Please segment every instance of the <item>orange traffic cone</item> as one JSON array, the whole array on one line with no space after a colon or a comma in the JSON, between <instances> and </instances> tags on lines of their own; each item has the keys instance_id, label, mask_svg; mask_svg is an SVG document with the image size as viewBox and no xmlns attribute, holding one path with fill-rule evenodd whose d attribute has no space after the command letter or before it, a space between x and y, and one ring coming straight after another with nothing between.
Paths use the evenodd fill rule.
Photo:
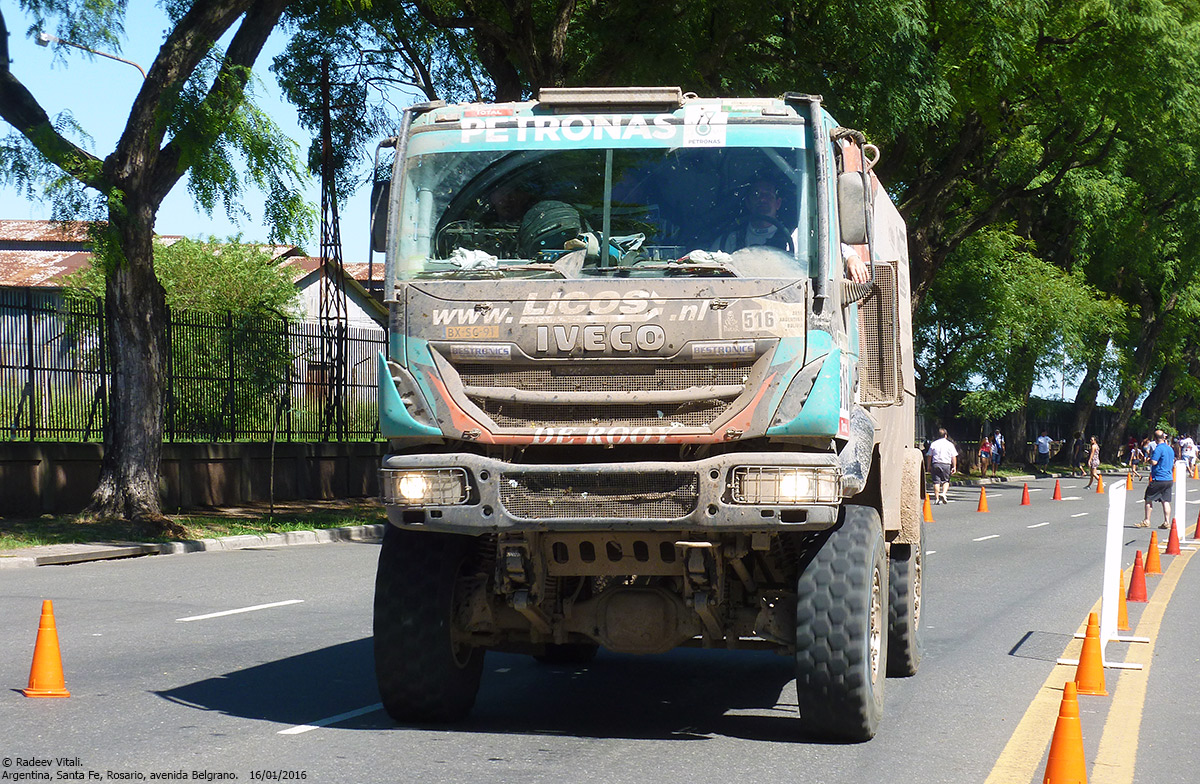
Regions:
<instances>
[{"instance_id":1,"label":"orange traffic cone","mask_svg":"<svg viewBox=\"0 0 1200 784\"><path fill-rule=\"evenodd\" d=\"M1130 626L1128 616L1128 611L1126 595L1126 587L1122 569L1120 572L1120 593L1118 607L1117 627L1118 631L1130 631Z\"/></svg>"},{"instance_id":2,"label":"orange traffic cone","mask_svg":"<svg viewBox=\"0 0 1200 784\"><path fill-rule=\"evenodd\" d=\"M1026 482L1024 485L1022 497L1020 505L1031 505L1028 485Z\"/></svg>"},{"instance_id":3,"label":"orange traffic cone","mask_svg":"<svg viewBox=\"0 0 1200 784\"><path fill-rule=\"evenodd\" d=\"M1086 763L1084 753L1076 684L1068 681L1064 686L1060 710L1052 738L1048 759L1042 784L1086 784Z\"/></svg>"},{"instance_id":4,"label":"orange traffic cone","mask_svg":"<svg viewBox=\"0 0 1200 784\"><path fill-rule=\"evenodd\" d=\"M923 507L923 521L926 523L934 522L931 509L931 505L928 493L925 493Z\"/></svg>"},{"instance_id":5,"label":"orange traffic cone","mask_svg":"<svg viewBox=\"0 0 1200 784\"><path fill-rule=\"evenodd\" d=\"M1096 493L1100 494L1104 494L1104 486L1102 474L1097 473L1097 480Z\"/></svg>"},{"instance_id":6,"label":"orange traffic cone","mask_svg":"<svg viewBox=\"0 0 1200 784\"><path fill-rule=\"evenodd\" d=\"M1151 532L1151 536L1145 561L1144 571L1146 575L1162 575L1160 556L1156 532Z\"/></svg>"},{"instance_id":7,"label":"orange traffic cone","mask_svg":"<svg viewBox=\"0 0 1200 784\"><path fill-rule=\"evenodd\" d=\"M1056 479L1053 493L1052 500L1063 500L1061 491L1060 480ZM1200 526L1200 519L1198 519L1198 526Z\"/></svg>"},{"instance_id":8,"label":"orange traffic cone","mask_svg":"<svg viewBox=\"0 0 1200 784\"><path fill-rule=\"evenodd\" d=\"M1132 473L1128 471L1126 479L1126 490L1130 492L1133 488L1133 480Z\"/></svg>"},{"instance_id":9,"label":"orange traffic cone","mask_svg":"<svg viewBox=\"0 0 1200 784\"><path fill-rule=\"evenodd\" d=\"M1130 584L1127 595L1127 602L1140 602L1144 603L1148 601L1142 555L1140 549L1136 554Z\"/></svg>"},{"instance_id":10,"label":"orange traffic cone","mask_svg":"<svg viewBox=\"0 0 1200 784\"><path fill-rule=\"evenodd\" d=\"M1167 546L1163 554L1175 556L1181 554L1180 544L1178 534L1178 528L1172 520Z\"/></svg>"},{"instance_id":11,"label":"orange traffic cone","mask_svg":"<svg viewBox=\"0 0 1200 784\"><path fill-rule=\"evenodd\" d=\"M1075 682L1079 694L1102 696L1109 696L1105 686L1103 667L1103 656L1099 638L1098 620L1096 613L1092 612L1089 616L1082 649L1076 671Z\"/></svg>"},{"instance_id":12,"label":"orange traffic cone","mask_svg":"<svg viewBox=\"0 0 1200 784\"><path fill-rule=\"evenodd\" d=\"M52 604L51 600L44 600L36 640L28 687L22 691L26 697L70 697L69 692L65 688L61 657Z\"/></svg>"},{"instance_id":13,"label":"orange traffic cone","mask_svg":"<svg viewBox=\"0 0 1200 784\"><path fill-rule=\"evenodd\" d=\"M981 486L980 490L980 494L977 512L982 512L986 513L989 512L987 501L985 488Z\"/></svg>"}]
</instances>

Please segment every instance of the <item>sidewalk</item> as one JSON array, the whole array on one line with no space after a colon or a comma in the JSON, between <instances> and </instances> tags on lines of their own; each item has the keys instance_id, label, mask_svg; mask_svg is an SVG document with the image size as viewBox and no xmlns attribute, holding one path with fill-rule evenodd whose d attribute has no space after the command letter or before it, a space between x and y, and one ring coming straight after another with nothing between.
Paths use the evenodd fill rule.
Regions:
<instances>
[{"instance_id":1,"label":"sidewalk","mask_svg":"<svg viewBox=\"0 0 1200 784\"><path fill-rule=\"evenodd\" d=\"M173 555L198 552L307 544L320 544L344 541L379 541L383 536L385 523L328 529L306 530L279 533L251 534L160 543L148 543L132 541L115 541L55 544L0 551L0 569L69 564L153 555ZM372 498L347 500L282 502L274 504L274 514L282 515L321 510L330 511L376 506L382 511L382 506ZM186 514L175 514L170 517L209 517L233 519L248 519L265 516L269 510L268 504L263 503L229 508L192 510Z\"/></svg>"}]
</instances>

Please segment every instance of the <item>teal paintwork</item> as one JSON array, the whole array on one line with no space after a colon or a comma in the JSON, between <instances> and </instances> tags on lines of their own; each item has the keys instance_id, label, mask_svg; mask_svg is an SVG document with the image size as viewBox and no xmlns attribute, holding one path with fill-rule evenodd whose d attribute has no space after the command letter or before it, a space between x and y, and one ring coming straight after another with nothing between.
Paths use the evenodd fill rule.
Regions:
<instances>
[{"instance_id":1,"label":"teal paintwork","mask_svg":"<svg viewBox=\"0 0 1200 784\"><path fill-rule=\"evenodd\" d=\"M791 422L767 429L767 436L798 436L802 435L837 436L841 406L841 349L833 348L817 376L812 389L799 414Z\"/></svg>"},{"instance_id":2,"label":"teal paintwork","mask_svg":"<svg viewBox=\"0 0 1200 784\"><path fill-rule=\"evenodd\" d=\"M401 398L387 366L387 361L382 351L377 353L377 366L379 385L379 409L381 434L386 437L395 438L418 436L442 436L441 431L437 428L419 423L409 413Z\"/></svg>"}]
</instances>

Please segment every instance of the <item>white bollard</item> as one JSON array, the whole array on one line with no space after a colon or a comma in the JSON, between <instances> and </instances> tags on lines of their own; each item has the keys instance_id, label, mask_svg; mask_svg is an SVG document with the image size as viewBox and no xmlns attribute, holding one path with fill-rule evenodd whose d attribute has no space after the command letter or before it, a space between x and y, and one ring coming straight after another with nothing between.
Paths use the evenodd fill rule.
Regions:
<instances>
[{"instance_id":1,"label":"white bollard","mask_svg":"<svg viewBox=\"0 0 1200 784\"><path fill-rule=\"evenodd\" d=\"M1175 462L1174 471L1175 480L1173 490L1173 521L1178 539L1181 543L1186 540L1185 527L1187 498L1186 493L1186 485L1188 474L1188 465L1186 461L1180 460Z\"/></svg>"}]
</instances>

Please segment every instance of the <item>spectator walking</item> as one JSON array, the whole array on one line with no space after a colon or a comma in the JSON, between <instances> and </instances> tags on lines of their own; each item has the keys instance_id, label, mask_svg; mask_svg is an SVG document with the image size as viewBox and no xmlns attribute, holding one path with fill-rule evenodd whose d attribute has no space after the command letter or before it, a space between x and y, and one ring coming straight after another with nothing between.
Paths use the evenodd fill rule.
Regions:
<instances>
[{"instance_id":1,"label":"spectator walking","mask_svg":"<svg viewBox=\"0 0 1200 784\"><path fill-rule=\"evenodd\" d=\"M1164 517L1159 529L1166 529L1170 526L1171 504L1171 495L1173 488L1172 472L1175 455L1174 451L1167 442L1167 437L1163 431L1155 430L1156 444L1147 461L1150 467L1149 483L1145 495L1145 513L1143 521L1137 525L1141 528L1150 527L1150 519L1154 503L1159 501L1162 505Z\"/></svg>"},{"instance_id":2,"label":"spectator walking","mask_svg":"<svg viewBox=\"0 0 1200 784\"><path fill-rule=\"evenodd\" d=\"M1099 481L1100 471L1099 472L1100 460L1099 454L1100 450L1097 440L1095 436L1091 436L1087 448L1087 465L1089 473L1089 481L1085 488L1091 488L1093 483Z\"/></svg>"},{"instance_id":3,"label":"spectator walking","mask_svg":"<svg viewBox=\"0 0 1200 784\"><path fill-rule=\"evenodd\" d=\"M992 457L994 469L1002 466L1005 455L1005 440L1000 430L995 429L992 438Z\"/></svg>"},{"instance_id":4,"label":"spectator walking","mask_svg":"<svg viewBox=\"0 0 1200 784\"><path fill-rule=\"evenodd\" d=\"M1135 441L1130 445L1129 460L1129 465L1132 476L1136 479L1140 480L1139 466L1141 466L1145 458L1145 454L1139 444Z\"/></svg>"},{"instance_id":5,"label":"spectator walking","mask_svg":"<svg viewBox=\"0 0 1200 784\"><path fill-rule=\"evenodd\" d=\"M928 451L928 461L935 491L935 503L945 504L949 501L947 495L951 476L956 472L957 466L958 451L953 442L948 439L946 428L938 428L939 438L932 443Z\"/></svg>"},{"instance_id":6,"label":"spectator walking","mask_svg":"<svg viewBox=\"0 0 1200 784\"><path fill-rule=\"evenodd\" d=\"M1195 441L1188 434L1184 434L1180 441L1180 445L1183 459L1186 461L1189 473L1193 471L1195 466L1197 455L1197 446Z\"/></svg>"},{"instance_id":7,"label":"spectator walking","mask_svg":"<svg viewBox=\"0 0 1200 784\"><path fill-rule=\"evenodd\" d=\"M1048 469L1052 441L1044 428L1035 442L1036 446L1035 465L1040 472L1047 473Z\"/></svg>"},{"instance_id":8,"label":"spectator walking","mask_svg":"<svg viewBox=\"0 0 1200 784\"><path fill-rule=\"evenodd\" d=\"M1072 454L1072 476L1083 476L1086 472L1085 468L1088 458L1089 453L1088 444L1083 438L1081 433L1077 434L1073 445Z\"/></svg>"},{"instance_id":9,"label":"spectator walking","mask_svg":"<svg viewBox=\"0 0 1200 784\"><path fill-rule=\"evenodd\" d=\"M986 437L980 440L977 453L981 479L986 476L989 466L992 466L992 442Z\"/></svg>"}]
</instances>

